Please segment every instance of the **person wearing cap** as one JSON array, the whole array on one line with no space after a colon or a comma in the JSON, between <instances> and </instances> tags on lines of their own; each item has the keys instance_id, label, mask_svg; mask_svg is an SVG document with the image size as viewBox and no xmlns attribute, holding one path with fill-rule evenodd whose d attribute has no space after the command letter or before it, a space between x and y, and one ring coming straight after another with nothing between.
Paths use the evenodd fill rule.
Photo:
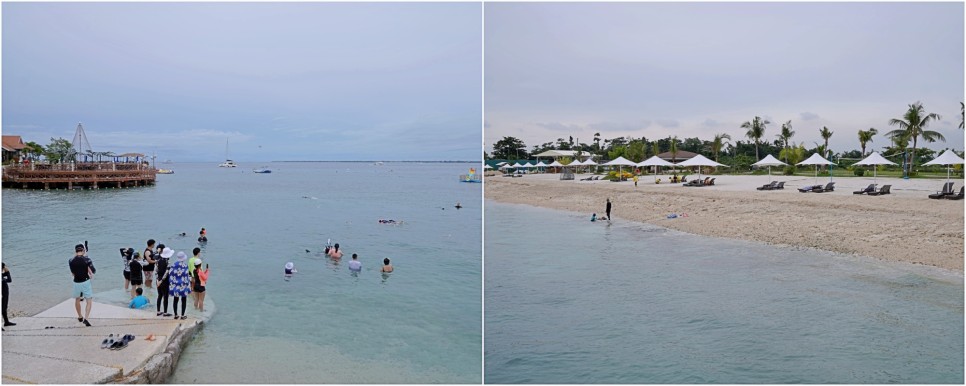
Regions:
<instances>
[{"instance_id":1,"label":"person wearing cap","mask_svg":"<svg viewBox=\"0 0 966 386\"><path fill-rule=\"evenodd\" d=\"M361 272L362 263L358 260L358 255L354 253L353 252L352 259L348 264L349 270L353 272Z\"/></svg>"},{"instance_id":2,"label":"person wearing cap","mask_svg":"<svg viewBox=\"0 0 966 386\"><path fill-rule=\"evenodd\" d=\"M297 271L294 267L294 263L290 262L287 262L284 267L284 276L286 280L290 279L294 273L297 273Z\"/></svg>"},{"instance_id":3,"label":"person wearing cap","mask_svg":"<svg viewBox=\"0 0 966 386\"><path fill-rule=\"evenodd\" d=\"M75 254L68 262L73 278L73 293L72 295L75 299L75 308L79 321L90 327L91 325L88 320L91 310L93 293L92 291L91 280L96 270L90 258L86 254L86 248L83 243L75 245ZM85 312L82 316L80 303L85 297L87 302Z\"/></svg>"},{"instance_id":4,"label":"person wearing cap","mask_svg":"<svg viewBox=\"0 0 966 386\"><path fill-rule=\"evenodd\" d=\"M204 301L206 288L205 288L209 272L209 268L206 264L203 271L201 267L203 263L202 259L199 258L194 260L195 267L192 279L192 289L195 296L195 309L201 312L204 312Z\"/></svg>"},{"instance_id":5,"label":"person wearing cap","mask_svg":"<svg viewBox=\"0 0 966 386\"><path fill-rule=\"evenodd\" d=\"M164 248L156 261L157 289L158 296L156 301L157 305L157 316L169 317L173 315L168 312L168 302L170 287L169 272L170 274L170 257L174 256L174 251L169 248ZM162 310L162 302L163 304L163 313Z\"/></svg>"},{"instance_id":6,"label":"person wearing cap","mask_svg":"<svg viewBox=\"0 0 966 386\"><path fill-rule=\"evenodd\" d=\"M182 250L176 253L177 259L171 268L169 273L170 287L170 295L174 297L173 306L174 310L174 319L187 319L186 313L187 297L191 292L191 277L187 263L187 256ZM180 299L181 303L181 316L178 315L178 305Z\"/></svg>"},{"instance_id":7,"label":"person wearing cap","mask_svg":"<svg viewBox=\"0 0 966 386\"><path fill-rule=\"evenodd\" d=\"M128 291L130 287L130 267L129 265L134 253L134 248L120 248L120 252L122 257L123 267L124 287L125 291Z\"/></svg>"}]
</instances>

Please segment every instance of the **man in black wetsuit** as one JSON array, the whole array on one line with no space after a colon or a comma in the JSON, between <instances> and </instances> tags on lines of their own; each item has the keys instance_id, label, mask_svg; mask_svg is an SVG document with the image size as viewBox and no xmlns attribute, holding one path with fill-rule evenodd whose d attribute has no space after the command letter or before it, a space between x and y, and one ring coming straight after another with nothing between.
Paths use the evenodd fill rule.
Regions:
<instances>
[{"instance_id":1,"label":"man in black wetsuit","mask_svg":"<svg viewBox=\"0 0 966 386\"><path fill-rule=\"evenodd\" d=\"M88 320L91 311L93 294L91 284L91 279L96 270L90 258L86 256L86 249L83 243L75 245L75 256L69 260L69 265L73 278L73 297L75 297L75 307L78 317L78 321L84 323L87 327L91 326ZM84 315L81 314L80 301L86 298L86 311Z\"/></svg>"},{"instance_id":2,"label":"man in black wetsuit","mask_svg":"<svg viewBox=\"0 0 966 386\"><path fill-rule=\"evenodd\" d=\"M12 277L4 262L2 265L2 316L4 324L3 325L4 327L11 326L15 326L16 324L9 321L7 313L8 304L9 300L9 290L8 283L12 282Z\"/></svg>"},{"instance_id":3,"label":"man in black wetsuit","mask_svg":"<svg viewBox=\"0 0 966 386\"><path fill-rule=\"evenodd\" d=\"M608 221L611 221L611 210L612 206L611 202L608 197L606 204L606 210L605 208L606 216Z\"/></svg>"}]
</instances>

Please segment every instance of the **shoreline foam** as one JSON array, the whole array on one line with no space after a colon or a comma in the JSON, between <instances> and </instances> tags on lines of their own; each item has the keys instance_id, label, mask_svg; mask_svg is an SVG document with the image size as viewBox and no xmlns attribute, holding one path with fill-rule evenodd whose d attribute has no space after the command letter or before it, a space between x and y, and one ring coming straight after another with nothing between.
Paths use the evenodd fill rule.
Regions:
<instances>
[{"instance_id":1,"label":"shoreline foam","mask_svg":"<svg viewBox=\"0 0 966 386\"><path fill-rule=\"evenodd\" d=\"M873 182L871 178L836 178L835 192L819 193L799 193L796 188L814 183L815 179L796 176L772 176L772 180L787 181L783 191L758 191L754 188L765 184L767 176L743 176L717 175L716 186L684 187L679 184L653 184L653 176L644 176L636 189L632 182L588 181L560 181L555 173L514 178L486 177L484 198L502 202L530 205L577 212L602 215L606 198L613 200L615 221L633 221L651 224L699 235L731 238L865 256L886 260L933 266L962 273L964 244L964 201L927 199L927 195L940 189L944 180L878 178L878 185L892 184L892 194L876 197L851 194ZM666 218L671 213L688 215L673 219ZM956 179L956 186L962 186L964 180ZM818 182L824 184L828 180L819 178Z\"/></svg>"}]
</instances>

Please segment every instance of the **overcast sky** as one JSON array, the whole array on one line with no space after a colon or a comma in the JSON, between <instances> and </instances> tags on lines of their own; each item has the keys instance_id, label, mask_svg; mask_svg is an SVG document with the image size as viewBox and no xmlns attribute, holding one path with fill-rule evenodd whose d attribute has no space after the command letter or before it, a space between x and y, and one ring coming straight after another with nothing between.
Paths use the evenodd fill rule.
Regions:
<instances>
[{"instance_id":1,"label":"overcast sky","mask_svg":"<svg viewBox=\"0 0 966 386\"><path fill-rule=\"evenodd\" d=\"M860 148L856 132L874 127L880 132L869 146L876 151L890 143L881 133L895 129L887 124L890 118L900 118L912 102L921 101L927 112L939 113L943 119L928 127L945 135L947 141L922 146L963 150L960 103L964 94L964 3L612 3L486 3L485 8L485 150L506 135L521 138L529 147L571 136L590 144L596 131L604 138L624 136L662 138L671 135L709 140L717 133L729 133L733 139L747 141L740 124L758 115L771 121L762 140L774 141L782 123L791 119L795 135L791 140L810 148L823 141L817 132L826 125L834 132L829 145L835 153Z\"/></svg>"},{"instance_id":2,"label":"overcast sky","mask_svg":"<svg viewBox=\"0 0 966 386\"><path fill-rule=\"evenodd\" d=\"M72 140L77 123L82 122L94 151L157 153L159 160L219 162L225 158L226 140L230 140L230 156L237 161L300 160L475 160L480 159L482 42L480 3L4 3L2 15L3 132L46 145L52 136Z\"/></svg>"}]
</instances>

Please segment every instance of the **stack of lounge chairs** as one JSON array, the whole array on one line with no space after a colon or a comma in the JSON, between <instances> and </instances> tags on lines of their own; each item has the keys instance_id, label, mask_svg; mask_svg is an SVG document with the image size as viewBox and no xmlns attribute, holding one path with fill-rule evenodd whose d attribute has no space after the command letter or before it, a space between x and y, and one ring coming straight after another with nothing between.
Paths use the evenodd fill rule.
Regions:
<instances>
[{"instance_id":1,"label":"stack of lounge chairs","mask_svg":"<svg viewBox=\"0 0 966 386\"><path fill-rule=\"evenodd\" d=\"M704 180L693 180L683 184L683 186L707 186L714 185L715 178L706 177Z\"/></svg>"},{"instance_id":2,"label":"stack of lounge chairs","mask_svg":"<svg viewBox=\"0 0 966 386\"><path fill-rule=\"evenodd\" d=\"M830 182L823 187L820 185L811 185L800 188L798 190L803 193L810 192L820 193L834 191L834 186L835 182Z\"/></svg>"},{"instance_id":3,"label":"stack of lounge chairs","mask_svg":"<svg viewBox=\"0 0 966 386\"><path fill-rule=\"evenodd\" d=\"M954 187L953 189L954 182L948 182L943 185L942 191L934 194L930 194L928 197L931 199L940 199L945 198L948 196L954 195Z\"/></svg>"},{"instance_id":4,"label":"stack of lounge chairs","mask_svg":"<svg viewBox=\"0 0 966 386\"><path fill-rule=\"evenodd\" d=\"M853 194L863 194L875 192L875 188L876 184L870 184L867 188L858 191L854 191Z\"/></svg>"},{"instance_id":5,"label":"stack of lounge chairs","mask_svg":"<svg viewBox=\"0 0 966 386\"><path fill-rule=\"evenodd\" d=\"M755 188L758 190L783 190L784 188L784 181L780 182L776 181L773 181L769 184L768 184Z\"/></svg>"}]
</instances>

